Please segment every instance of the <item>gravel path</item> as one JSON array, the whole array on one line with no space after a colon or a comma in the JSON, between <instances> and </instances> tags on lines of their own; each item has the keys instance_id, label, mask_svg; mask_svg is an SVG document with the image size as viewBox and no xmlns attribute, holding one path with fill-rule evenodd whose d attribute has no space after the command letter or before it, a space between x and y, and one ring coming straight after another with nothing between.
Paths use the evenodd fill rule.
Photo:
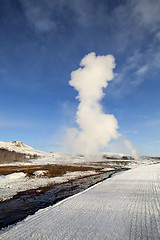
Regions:
<instances>
[{"instance_id":1,"label":"gravel path","mask_svg":"<svg viewBox=\"0 0 160 240\"><path fill-rule=\"evenodd\" d=\"M29 217L25 220L15 226L0 232L0 239L35 239L57 239L73 239L82 240L91 239L89 240L97 239L118 240L147 239L156 240L160 239L160 164L150 165L130 170L98 184L83 192L67 199L51 207L39 211L34 215Z\"/></svg>"}]
</instances>

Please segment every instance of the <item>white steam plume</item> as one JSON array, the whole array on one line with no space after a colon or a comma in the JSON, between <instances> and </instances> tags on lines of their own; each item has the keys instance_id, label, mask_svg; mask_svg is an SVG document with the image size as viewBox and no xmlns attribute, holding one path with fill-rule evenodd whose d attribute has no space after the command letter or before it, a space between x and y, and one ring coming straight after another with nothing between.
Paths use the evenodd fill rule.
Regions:
<instances>
[{"instance_id":1,"label":"white steam plume","mask_svg":"<svg viewBox=\"0 0 160 240\"><path fill-rule=\"evenodd\" d=\"M124 140L124 142L126 146L130 151L131 154L134 159L138 159L138 154L136 148L133 147L132 143L128 140Z\"/></svg>"},{"instance_id":2,"label":"white steam plume","mask_svg":"<svg viewBox=\"0 0 160 240\"><path fill-rule=\"evenodd\" d=\"M108 142L113 138L118 138L119 134L117 130L118 128L118 124L116 118L112 115L103 113L102 108L100 101L104 97L103 88L108 87L108 81L110 81L114 78L113 70L115 67L115 63L113 55L99 56L92 52L87 55L81 60L80 65L81 67L71 73L71 79L68 83L72 86L79 92L77 97L80 101L76 115L76 121L79 128L68 129L67 136L67 143L69 146L71 151L75 153L82 153L88 155L94 154L98 153L99 149L107 146Z\"/></svg>"}]
</instances>

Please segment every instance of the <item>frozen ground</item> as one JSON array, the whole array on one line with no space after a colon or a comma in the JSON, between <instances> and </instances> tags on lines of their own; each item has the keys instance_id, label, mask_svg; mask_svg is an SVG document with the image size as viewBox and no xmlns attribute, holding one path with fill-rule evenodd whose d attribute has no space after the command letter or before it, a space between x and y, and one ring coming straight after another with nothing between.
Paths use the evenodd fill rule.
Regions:
<instances>
[{"instance_id":1,"label":"frozen ground","mask_svg":"<svg viewBox=\"0 0 160 240\"><path fill-rule=\"evenodd\" d=\"M39 166L54 165L58 165L87 166L96 168L97 167L103 168L104 171L109 171L114 169L127 167L132 168L144 164L150 164L154 163L158 161L158 159L152 160L154 159L131 160L129 156L127 157L122 154L109 153L97 154L99 155L85 157L81 155L52 153L38 151L29 146L26 145L21 142L14 141L12 142L0 142L0 149L5 149L5 155L6 153L9 159L14 152L31 156L35 155L39 158L23 160L25 159L23 157L21 162L13 162L7 163L7 161L0 165L0 167L8 168L12 166L34 166L41 165ZM19 192L46 186L53 184L62 183L66 181L74 179L74 178L88 176L96 173L96 171L87 171L83 172L81 171L73 172L69 172L61 176L47 178L46 176L40 176L40 173L37 172L33 173L33 177L29 178L24 172L17 170L18 172L6 175L0 175L0 201L5 201L3 200L9 199L15 195ZM43 166L41 170L43 171Z\"/></svg>"},{"instance_id":2,"label":"frozen ground","mask_svg":"<svg viewBox=\"0 0 160 240\"><path fill-rule=\"evenodd\" d=\"M39 211L32 216L27 217L27 219L11 227L0 232L0 239L6 240L7 239L32 239L36 240L41 239L75 239L79 240L83 239L108 239L106 240L142 239L155 240L160 239L160 164L142 166L117 175L103 182L98 184L83 192L67 199L55 205Z\"/></svg>"},{"instance_id":3,"label":"frozen ground","mask_svg":"<svg viewBox=\"0 0 160 240\"><path fill-rule=\"evenodd\" d=\"M15 195L19 192L24 191L31 189L36 189L38 188L47 186L51 184L57 184L62 183L67 181L72 180L78 177L82 177L96 174L96 172L94 171L84 171L68 172L62 176L49 178L45 177L39 177L39 176L41 172L40 171L36 171L35 173L35 177L31 178L27 177L25 173L22 172L14 173L6 175L0 175L0 201L5 201L3 200L9 199Z\"/></svg>"},{"instance_id":4,"label":"frozen ground","mask_svg":"<svg viewBox=\"0 0 160 240\"><path fill-rule=\"evenodd\" d=\"M102 153L85 157L83 155L69 154L65 154L53 152L48 152L40 151L36 150L31 147L20 142L19 141L5 142L0 141L0 150L7 150L9 154L10 152L9 158L11 155L11 153L17 153L24 154L26 155L26 159L22 158L22 161L14 161L10 162L9 160L7 163L7 159L4 161L0 162L0 166L17 165L17 166L30 165L46 165L51 164L64 165L75 165L80 164L78 165L89 164L89 166L91 162L99 162L106 161L121 160L130 162L132 166L135 165L150 163L160 161L160 158L147 157L136 160L131 160L130 156L126 156L125 154L115 153ZM33 158L31 157L29 156L33 156Z\"/></svg>"}]
</instances>

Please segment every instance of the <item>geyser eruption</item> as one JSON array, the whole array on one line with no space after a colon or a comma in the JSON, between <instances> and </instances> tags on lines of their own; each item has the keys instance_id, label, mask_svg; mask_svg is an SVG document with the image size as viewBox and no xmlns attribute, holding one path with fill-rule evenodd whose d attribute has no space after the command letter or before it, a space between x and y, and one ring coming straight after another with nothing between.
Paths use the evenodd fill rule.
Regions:
<instances>
[{"instance_id":1,"label":"geyser eruption","mask_svg":"<svg viewBox=\"0 0 160 240\"><path fill-rule=\"evenodd\" d=\"M108 86L108 82L112 80L114 76L113 71L115 67L115 63L113 55L99 56L95 56L97 55L93 52L84 57L81 61L80 64L81 67L71 73L71 79L68 83L72 86L78 91L79 106L76 115L76 121L79 127L77 128L68 129L67 136L67 142L69 146L71 151L75 153L81 153L86 155L90 155L98 153L101 148L106 147L108 143L112 138L116 138L120 135L117 130L118 128L118 124L116 118L112 115L103 113L102 108L100 101L104 96L103 89Z\"/></svg>"}]
</instances>

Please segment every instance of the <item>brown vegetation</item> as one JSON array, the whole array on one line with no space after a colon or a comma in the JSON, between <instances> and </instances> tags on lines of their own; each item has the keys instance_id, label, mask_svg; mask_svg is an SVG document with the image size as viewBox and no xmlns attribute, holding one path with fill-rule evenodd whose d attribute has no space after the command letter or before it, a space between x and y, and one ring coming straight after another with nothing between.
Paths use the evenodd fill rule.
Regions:
<instances>
[{"instance_id":1,"label":"brown vegetation","mask_svg":"<svg viewBox=\"0 0 160 240\"><path fill-rule=\"evenodd\" d=\"M36 166L0 166L0 175L5 175L17 172L23 172L27 174L27 175L31 177L35 175L33 173L36 171L43 170L47 171L44 176L51 177L61 176L67 172L81 171L85 171L94 170L96 169L92 167L72 166L62 165L38 165ZM98 169L96 168L97 169L95 170L100 170Z\"/></svg>"}]
</instances>

